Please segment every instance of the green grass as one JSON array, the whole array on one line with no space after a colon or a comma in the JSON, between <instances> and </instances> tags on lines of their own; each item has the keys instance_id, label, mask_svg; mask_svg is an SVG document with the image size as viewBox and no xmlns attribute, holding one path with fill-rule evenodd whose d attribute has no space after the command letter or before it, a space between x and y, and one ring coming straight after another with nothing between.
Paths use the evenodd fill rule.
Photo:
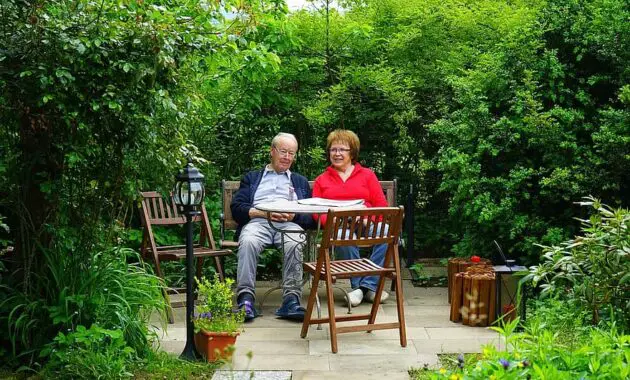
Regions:
<instances>
[{"instance_id":1,"label":"green grass","mask_svg":"<svg viewBox=\"0 0 630 380\"><path fill-rule=\"evenodd\" d=\"M163 352L153 352L144 360L136 364L132 370L135 379L211 379L215 371L222 363L208 363L204 361L191 362L179 359L176 355L170 354Z\"/></svg>"},{"instance_id":2,"label":"green grass","mask_svg":"<svg viewBox=\"0 0 630 380\"><path fill-rule=\"evenodd\" d=\"M161 351L157 352L153 351L144 359L136 362L130 365L130 371L135 379L145 380L154 379L184 379L188 380L211 379L216 369L223 364L219 362L215 363L208 363L204 361L191 362L179 359L178 355L170 354ZM4 369L0 369L0 379L5 380L35 380L42 379L41 375L31 371L25 372L14 372Z\"/></svg>"},{"instance_id":3,"label":"green grass","mask_svg":"<svg viewBox=\"0 0 630 380\"><path fill-rule=\"evenodd\" d=\"M446 267L441 264L437 264L433 262L420 262L411 266L409 269L412 276L412 282L415 287L446 287L448 282L447 278Z\"/></svg>"},{"instance_id":4,"label":"green grass","mask_svg":"<svg viewBox=\"0 0 630 380\"><path fill-rule=\"evenodd\" d=\"M35 374L31 371L25 372L12 372L6 369L0 369L0 379L5 380L38 380L42 378L40 375Z\"/></svg>"}]
</instances>

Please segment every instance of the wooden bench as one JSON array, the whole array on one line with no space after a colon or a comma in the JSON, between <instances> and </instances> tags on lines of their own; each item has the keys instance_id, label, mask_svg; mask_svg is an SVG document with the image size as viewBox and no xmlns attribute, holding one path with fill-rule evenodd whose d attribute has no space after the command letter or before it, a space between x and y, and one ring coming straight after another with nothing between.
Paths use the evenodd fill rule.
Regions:
<instances>
[{"instance_id":1,"label":"wooden bench","mask_svg":"<svg viewBox=\"0 0 630 380\"><path fill-rule=\"evenodd\" d=\"M230 249L234 249L238 248L238 242L224 239L226 231L235 231L238 225L232 215L230 205L234 195L240 186L240 181L231 181L223 180L221 185L222 201L221 225L220 236L220 247ZM397 191L397 180L391 181L380 181L380 183L389 207L396 207ZM309 185L312 190L314 181L309 181Z\"/></svg>"}]
</instances>

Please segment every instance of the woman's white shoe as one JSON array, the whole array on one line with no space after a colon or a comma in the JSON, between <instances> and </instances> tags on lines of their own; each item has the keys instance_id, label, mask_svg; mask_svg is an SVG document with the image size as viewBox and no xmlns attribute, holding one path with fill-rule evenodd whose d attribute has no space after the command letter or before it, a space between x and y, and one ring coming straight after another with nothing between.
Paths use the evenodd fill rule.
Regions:
<instances>
[{"instance_id":1,"label":"woman's white shoe","mask_svg":"<svg viewBox=\"0 0 630 380\"><path fill-rule=\"evenodd\" d=\"M368 290L365 296L367 300L368 301L372 303L373 303L375 298L376 294L374 291ZM389 294L385 291L383 291L381 295L380 303L382 303L389 298Z\"/></svg>"},{"instance_id":2,"label":"woman's white shoe","mask_svg":"<svg viewBox=\"0 0 630 380\"><path fill-rule=\"evenodd\" d=\"M348 297L346 298L346 302L348 302L349 297L350 305L353 307L360 305L362 301L364 296L363 291L359 288L348 293Z\"/></svg>"}]
</instances>

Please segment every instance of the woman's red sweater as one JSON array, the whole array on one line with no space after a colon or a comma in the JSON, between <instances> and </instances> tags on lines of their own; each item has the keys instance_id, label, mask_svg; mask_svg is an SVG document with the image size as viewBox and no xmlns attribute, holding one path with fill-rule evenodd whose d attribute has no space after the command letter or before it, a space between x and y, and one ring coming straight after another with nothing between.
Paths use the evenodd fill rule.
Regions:
<instances>
[{"instance_id":1,"label":"woman's red sweater","mask_svg":"<svg viewBox=\"0 0 630 380\"><path fill-rule=\"evenodd\" d=\"M354 169L348 179L344 182L336 170L330 165L321 175L316 178L312 194L315 197L338 200L344 200L363 199L365 207L387 207L388 205L381 186L374 172L368 168L362 167L359 163L355 163ZM321 224L325 226L326 220L326 215L321 215ZM320 215L313 214L313 218L317 221Z\"/></svg>"}]
</instances>

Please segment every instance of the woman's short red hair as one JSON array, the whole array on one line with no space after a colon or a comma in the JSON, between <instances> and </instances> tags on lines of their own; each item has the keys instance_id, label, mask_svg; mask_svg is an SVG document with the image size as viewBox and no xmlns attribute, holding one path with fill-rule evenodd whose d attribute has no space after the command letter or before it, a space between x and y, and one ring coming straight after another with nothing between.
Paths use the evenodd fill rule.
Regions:
<instances>
[{"instance_id":1,"label":"woman's short red hair","mask_svg":"<svg viewBox=\"0 0 630 380\"><path fill-rule=\"evenodd\" d=\"M353 164L357 162L359 155L360 145L360 141L357 135L351 130L338 129L331 132L330 133L327 138L327 144L326 149L328 153L333 143L340 143L348 145L350 149L350 156ZM327 156L330 158L330 155Z\"/></svg>"}]
</instances>

